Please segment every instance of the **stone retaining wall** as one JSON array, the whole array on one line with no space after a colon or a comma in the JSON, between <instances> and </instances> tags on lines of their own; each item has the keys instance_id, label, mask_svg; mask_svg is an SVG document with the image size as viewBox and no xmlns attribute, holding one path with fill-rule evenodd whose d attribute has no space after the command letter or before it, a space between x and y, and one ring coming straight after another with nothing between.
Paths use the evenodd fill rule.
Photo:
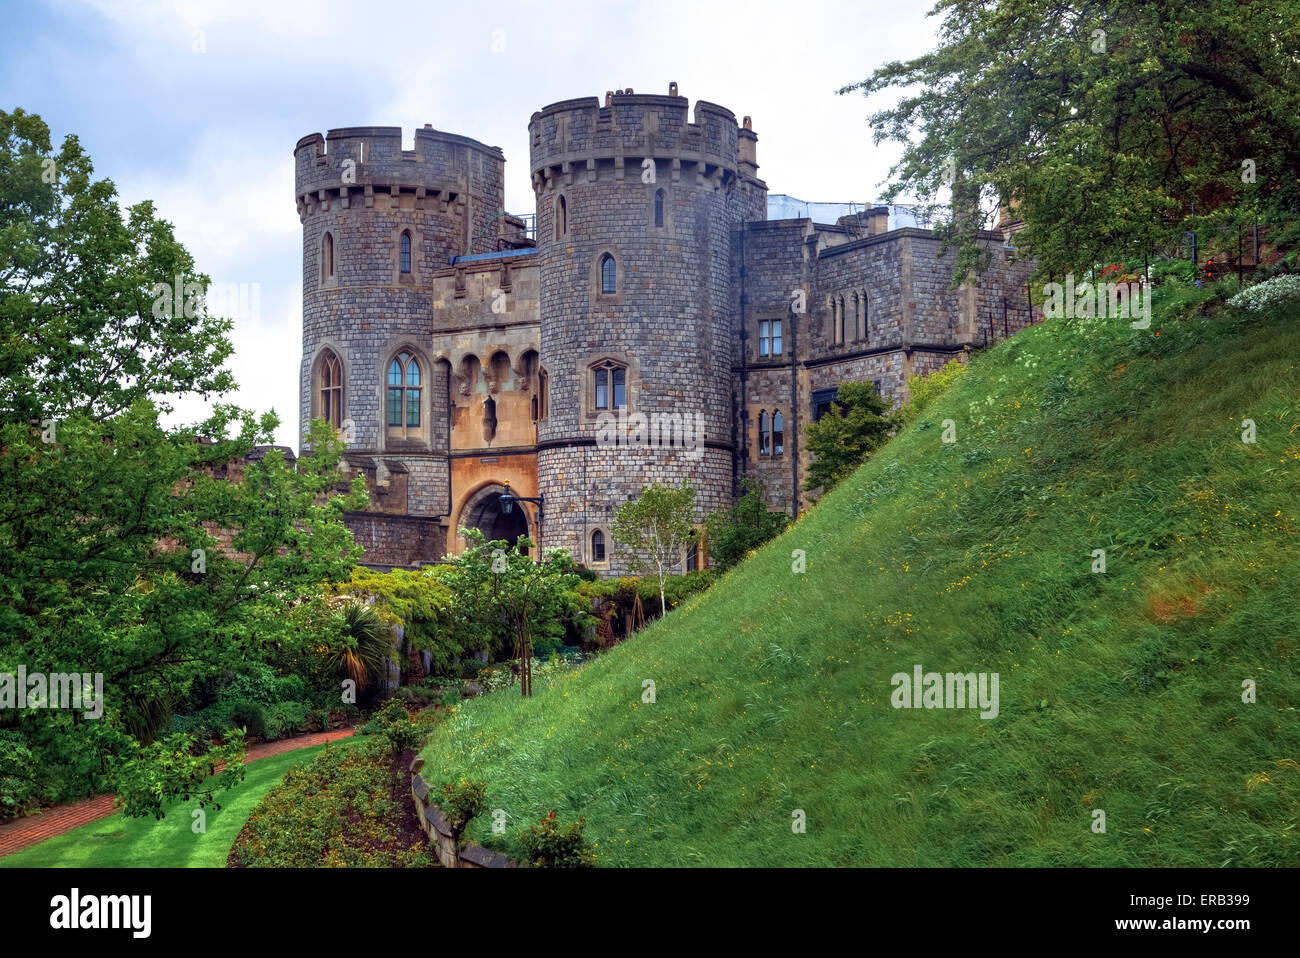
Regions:
<instances>
[{"instance_id":1,"label":"stone retaining wall","mask_svg":"<svg viewBox=\"0 0 1300 958\"><path fill-rule=\"evenodd\" d=\"M423 769L424 760L417 756L411 763L412 781L411 786L412 796L421 826L428 836L442 866L448 868L500 868L517 867L517 864L502 854L473 843L462 843L457 857L451 829L442 811L428 799L430 789L419 773Z\"/></svg>"}]
</instances>

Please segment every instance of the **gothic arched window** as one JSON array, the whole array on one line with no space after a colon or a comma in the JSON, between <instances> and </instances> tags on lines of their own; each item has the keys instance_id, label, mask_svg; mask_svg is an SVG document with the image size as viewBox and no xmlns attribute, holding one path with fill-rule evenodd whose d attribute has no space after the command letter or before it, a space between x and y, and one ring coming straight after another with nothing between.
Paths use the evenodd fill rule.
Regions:
<instances>
[{"instance_id":1,"label":"gothic arched window","mask_svg":"<svg viewBox=\"0 0 1300 958\"><path fill-rule=\"evenodd\" d=\"M768 416L765 411L760 411L758 423L759 433L759 455L762 456L770 455L771 449L771 437L770 426Z\"/></svg>"},{"instance_id":2,"label":"gothic arched window","mask_svg":"<svg viewBox=\"0 0 1300 958\"><path fill-rule=\"evenodd\" d=\"M593 562L602 562L606 561L606 549L604 532L600 530L594 530L591 536L591 558Z\"/></svg>"},{"instance_id":3,"label":"gothic arched window","mask_svg":"<svg viewBox=\"0 0 1300 958\"><path fill-rule=\"evenodd\" d=\"M774 455L779 456L783 455L784 450L783 435L783 418L781 412L777 411L773 413L773 442L772 447Z\"/></svg>"},{"instance_id":4,"label":"gothic arched window","mask_svg":"<svg viewBox=\"0 0 1300 958\"><path fill-rule=\"evenodd\" d=\"M606 361L594 367L594 408L599 410L616 409L627 405L627 368L611 361Z\"/></svg>"},{"instance_id":5,"label":"gothic arched window","mask_svg":"<svg viewBox=\"0 0 1300 958\"><path fill-rule=\"evenodd\" d=\"M326 350L320 359L318 376L319 392L319 416L336 429L340 428L341 419L342 391L343 379L341 362L332 351Z\"/></svg>"},{"instance_id":6,"label":"gothic arched window","mask_svg":"<svg viewBox=\"0 0 1300 958\"><path fill-rule=\"evenodd\" d=\"M664 190L661 188L656 191L654 199L654 226L661 228L664 226Z\"/></svg>"},{"instance_id":7,"label":"gothic arched window","mask_svg":"<svg viewBox=\"0 0 1300 958\"><path fill-rule=\"evenodd\" d=\"M612 294L616 292L616 262L611 254L605 252L600 261L601 292L605 294Z\"/></svg>"},{"instance_id":8,"label":"gothic arched window","mask_svg":"<svg viewBox=\"0 0 1300 958\"><path fill-rule=\"evenodd\" d=\"M412 270L412 239L410 231L403 231L400 238L400 272L404 274L410 274Z\"/></svg>"},{"instance_id":9,"label":"gothic arched window","mask_svg":"<svg viewBox=\"0 0 1300 958\"><path fill-rule=\"evenodd\" d=\"M410 353L403 351L389 363L387 378L387 424L390 430L420 429L421 421L420 409L421 389L421 373L419 363Z\"/></svg>"}]
</instances>

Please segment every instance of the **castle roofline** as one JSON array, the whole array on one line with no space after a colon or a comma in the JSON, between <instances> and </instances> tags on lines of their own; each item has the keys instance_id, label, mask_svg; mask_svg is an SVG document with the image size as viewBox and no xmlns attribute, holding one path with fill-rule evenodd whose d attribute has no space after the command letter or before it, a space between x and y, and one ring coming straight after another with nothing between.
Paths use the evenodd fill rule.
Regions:
<instances>
[{"instance_id":1,"label":"castle roofline","mask_svg":"<svg viewBox=\"0 0 1300 958\"><path fill-rule=\"evenodd\" d=\"M449 261L451 265L460 265L481 262L502 260L511 258L532 256L538 253L537 247L516 249L477 254L452 256Z\"/></svg>"},{"instance_id":2,"label":"castle roofline","mask_svg":"<svg viewBox=\"0 0 1300 958\"><path fill-rule=\"evenodd\" d=\"M818 258L822 259L875 244L906 237L923 239L939 242L932 230L913 227L902 227L887 232L827 247L818 253ZM1000 245L1005 241L1000 232L982 230L977 232L977 239L995 241ZM825 228L820 224L813 224L819 231Z\"/></svg>"},{"instance_id":3,"label":"castle roofline","mask_svg":"<svg viewBox=\"0 0 1300 958\"><path fill-rule=\"evenodd\" d=\"M657 106L690 110L690 99L683 95L656 94L614 93L611 101L613 106ZM551 114L593 109L603 111L613 108L604 105L599 97L576 98L552 103L531 115L530 122ZM695 109L697 117L701 109L709 113L722 114L735 122L736 116L733 111L719 104L698 98L695 102Z\"/></svg>"},{"instance_id":4,"label":"castle roofline","mask_svg":"<svg viewBox=\"0 0 1300 958\"><path fill-rule=\"evenodd\" d=\"M331 128L324 137L318 132L301 137L294 149L295 154L304 147L312 144L316 145L318 154L326 153L329 143L363 139L396 146L398 152L423 154L428 151L421 143L441 142L470 147L487 153L504 162L503 148L486 144L468 136L434 129L428 125L414 129L414 151L401 149L403 130L401 126L363 126Z\"/></svg>"}]
</instances>

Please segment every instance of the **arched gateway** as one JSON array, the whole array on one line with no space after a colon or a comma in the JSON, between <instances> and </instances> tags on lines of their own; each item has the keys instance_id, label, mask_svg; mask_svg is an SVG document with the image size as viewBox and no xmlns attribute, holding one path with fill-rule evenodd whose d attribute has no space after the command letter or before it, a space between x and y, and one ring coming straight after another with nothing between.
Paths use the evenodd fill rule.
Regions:
<instances>
[{"instance_id":1,"label":"arched gateway","mask_svg":"<svg viewBox=\"0 0 1300 958\"><path fill-rule=\"evenodd\" d=\"M501 507L500 496L507 491L506 485L493 483L478 489L467 501L461 511L459 527L479 529L488 541L506 539L512 546L519 537L530 535L529 524L523 509L517 504L507 513Z\"/></svg>"}]
</instances>

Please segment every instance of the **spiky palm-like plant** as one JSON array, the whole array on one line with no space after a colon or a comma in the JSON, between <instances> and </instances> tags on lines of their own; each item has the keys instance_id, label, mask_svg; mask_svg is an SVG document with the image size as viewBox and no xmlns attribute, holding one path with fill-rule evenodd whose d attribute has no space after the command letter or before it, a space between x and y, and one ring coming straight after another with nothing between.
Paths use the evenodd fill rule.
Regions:
<instances>
[{"instance_id":1,"label":"spiky palm-like plant","mask_svg":"<svg viewBox=\"0 0 1300 958\"><path fill-rule=\"evenodd\" d=\"M355 681L358 687L366 687L385 675L388 663L395 661L393 637L390 626L373 607L359 602L352 602L345 606L341 614L339 644L331 649L329 658L340 674Z\"/></svg>"}]
</instances>

